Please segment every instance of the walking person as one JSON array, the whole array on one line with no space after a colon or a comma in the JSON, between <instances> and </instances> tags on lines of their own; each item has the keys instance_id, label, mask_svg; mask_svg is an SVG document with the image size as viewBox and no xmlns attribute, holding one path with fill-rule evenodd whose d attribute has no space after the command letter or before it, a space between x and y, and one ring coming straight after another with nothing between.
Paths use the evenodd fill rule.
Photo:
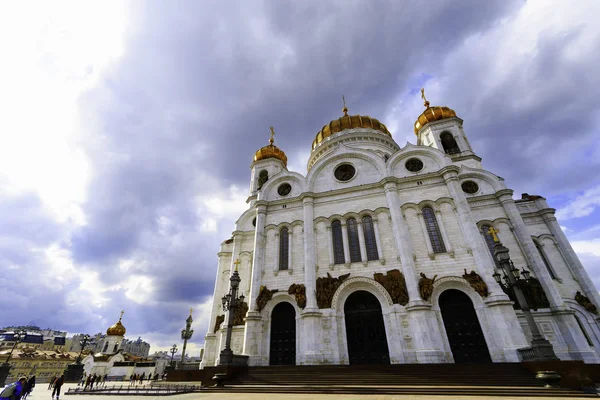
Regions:
<instances>
[{"instance_id":1,"label":"walking person","mask_svg":"<svg viewBox=\"0 0 600 400\"><path fill-rule=\"evenodd\" d=\"M48 390L52 389L54 382L57 378L57 376L53 376L50 380L50 382L49 380Z\"/></svg>"},{"instance_id":2,"label":"walking person","mask_svg":"<svg viewBox=\"0 0 600 400\"><path fill-rule=\"evenodd\" d=\"M32 375L27 381L25 387L25 389L22 394L21 399L25 400L32 391L35 386L36 382L36 380L35 375Z\"/></svg>"},{"instance_id":3,"label":"walking person","mask_svg":"<svg viewBox=\"0 0 600 400\"><path fill-rule=\"evenodd\" d=\"M91 376L92 375L87 375L85 382L84 391L88 390L90 384Z\"/></svg>"},{"instance_id":4,"label":"walking person","mask_svg":"<svg viewBox=\"0 0 600 400\"><path fill-rule=\"evenodd\" d=\"M61 388L64 383L64 375L61 375L60 377L56 379L53 386L54 388L52 394L52 398L58 400L59 400Z\"/></svg>"},{"instance_id":5,"label":"walking person","mask_svg":"<svg viewBox=\"0 0 600 400\"><path fill-rule=\"evenodd\" d=\"M93 390L93 387L96 380L96 374L93 374L90 381L90 390Z\"/></svg>"},{"instance_id":6,"label":"walking person","mask_svg":"<svg viewBox=\"0 0 600 400\"><path fill-rule=\"evenodd\" d=\"M21 376L18 381L11 384L5 387L0 393L0 400L19 400L26 386L27 380L26 376Z\"/></svg>"},{"instance_id":7,"label":"walking person","mask_svg":"<svg viewBox=\"0 0 600 400\"><path fill-rule=\"evenodd\" d=\"M142 374L139 378L140 385L144 384L143 383L143 381L145 377L145 373L142 373Z\"/></svg>"},{"instance_id":8,"label":"walking person","mask_svg":"<svg viewBox=\"0 0 600 400\"><path fill-rule=\"evenodd\" d=\"M106 381L108 377L107 374L105 374L102 379L102 386L105 387L106 385Z\"/></svg>"}]
</instances>

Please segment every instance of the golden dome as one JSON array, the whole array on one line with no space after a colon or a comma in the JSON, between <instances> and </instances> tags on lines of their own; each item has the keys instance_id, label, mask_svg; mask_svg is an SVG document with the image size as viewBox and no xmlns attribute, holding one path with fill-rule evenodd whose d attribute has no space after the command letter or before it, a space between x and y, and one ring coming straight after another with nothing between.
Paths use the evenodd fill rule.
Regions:
<instances>
[{"instance_id":1,"label":"golden dome","mask_svg":"<svg viewBox=\"0 0 600 400\"><path fill-rule=\"evenodd\" d=\"M118 336L124 336L126 332L126 329L121 322L122 317L124 313L125 312L121 311L121 315L118 321L117 322L107 329L107 335Z\"/></svg>"},{"instance_id":2,"label":"golden dome","mask_svg":"<svg viewBox=\"0 0 600 400\"><path fill-rule=\"evenodd\" d=\"M419 130L421 129L427 124L431 122L449 118L456 117L456 112L449 107L441 106L436 106L430 107L430 103L426 99L424 93L424 89L421 89L422 97L424 101L425 110L418 118L414 125L414 131L417 136Z\"/></svg>"},{"instance_id":3,"label":"golden dome","mask_svg":"<svg viewBox=\"0 0 600 400\"><path fill-rule=\"evenodd\" d=\"M341 117L332 121L321 129L317 134L312 144L313 151L323 140L332 135L347 129L364 128L368 128L376 130L391 137L392 136L385 125L378 120L370 117L357 115L349 116L347 108L343 107L344 116Z\"/></svg>"},{"instance_id":4,"label":"golden dome","mask_svg":"<svg viewBox=\"0 0 600 400\"><path fill-rule=\"evenodd\" d=\"M274 137L274 130L271 126L271 137L269 140L269 145L263 147L256 152L253 158L254 162L265 159L270 158L276 158L282 161L285 167L287 168L287 157L285 153L280 149L273 144L274 140L273 135Z\"/></svg>"}]
</instances>

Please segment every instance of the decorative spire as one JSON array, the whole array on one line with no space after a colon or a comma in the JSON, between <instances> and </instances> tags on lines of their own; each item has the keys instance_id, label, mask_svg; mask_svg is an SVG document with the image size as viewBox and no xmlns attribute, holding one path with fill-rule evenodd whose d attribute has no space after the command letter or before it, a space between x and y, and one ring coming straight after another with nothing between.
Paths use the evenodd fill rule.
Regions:
<instances>
[{"instance_id":1,"label":"decorative spire","mask_svg":"<svg viewBox=\"0 0 600 400\"><path fill-rule=\"evenodd\" d=\"M430 106L429 100L428 102L425 96L424 89L425 88L421 88L421 97L424 101L424 104L425 108L429 108Z\"/></svg>"},{"instance_id":2,"label":"decorative spire","mask_svg":"<svg viewBox=\"0 0 600 400\"><path fill-rule=\"evenodd\" d=\"M190 316L192 316L193 308L190 308Z\"/></svg>"},{"instance_id":3,"label":"decorative spire","mask_svg":"<svg viewBox=\"0 0 600 400\"><path fill-rule=\"evenodd\" d=\"M120 313L119 323L121 321L124 313L124 311L123 309Z\"/></svg>"},{"instance_id":4,"label":"decorative spire","mask_svg":"<svg viewBox=\"0 0 600 400\"><path fill-rule=\"evenodd\" d=\"M344 106L342 110L344 112L344 116L348 116L348 109L346 105L345 97L343 94L342 98L343 100L343 104Z\"/></svg>"},{"instance_id":5,"label":"decorative spire","mask_svg":"<svg viewBox=\"0 0 600 400\"><path fill-rule=\"evenodd\" d=\"M269 141L270 145L273 145L274 141L275 131L274 133L274 129L271 125L270 129L271 133Z\"/></svg>"}]
</instances>

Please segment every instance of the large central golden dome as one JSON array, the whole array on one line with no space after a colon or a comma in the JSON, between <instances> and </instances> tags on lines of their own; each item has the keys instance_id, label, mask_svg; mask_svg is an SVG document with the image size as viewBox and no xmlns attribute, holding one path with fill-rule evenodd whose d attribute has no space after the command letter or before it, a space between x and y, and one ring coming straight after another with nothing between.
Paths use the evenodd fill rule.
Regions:
<instances>
[{"instance_id":1,"label":"large central golden dome","mask_svg":"<svg viewBox=\"0 0 600 400\"><path fill-rule=\"evenodd\" d=\"M344 112L344 116L337 119L333 120L322 128L317 134L312 144L312 151L325 139L334 134L348 129L363 128L369 128L375 130L392 137L386 126L377 119L366 116L354 115L352 116L348 115L348 110L345 106L342 111Z\"/></svg>"}]
</instances>

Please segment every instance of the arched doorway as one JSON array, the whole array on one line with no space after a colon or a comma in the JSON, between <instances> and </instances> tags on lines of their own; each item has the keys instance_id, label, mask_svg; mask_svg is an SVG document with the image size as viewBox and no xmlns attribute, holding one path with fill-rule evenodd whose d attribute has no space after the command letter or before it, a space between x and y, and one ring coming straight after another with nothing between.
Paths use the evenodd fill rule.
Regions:
<instances>
[{"instance_id":1,"label":"arched doorway","mask_svg":"<svg viewBox=\"0 0 600 400\"><path fill-rule=\"evenodd\" d=\"M458 290L450 289L445 291L440 295L439 304L445 329L446 331L455 363L487 363L491 362L489 351L476 313L471 300L466 294Z\"/></svg>"},{"instance_id":2,"label":"arched doorway","mask_svg":"<svg viewBox=\"0 0 600 400\"><path fill-rule=\"evenodd\" d=\"M270 353L270 365L295 365L296 361L296 315L294 307L289 302L282 302L274 307L271 317Z\"/></svg>"},{"instance_id":3,"label":"arched doorway","mask_svg":"<svg viewBox=\"0 0 600 400\"><path fill-rule=\"evenodd\" d=\"M349 360L350 364L390 364L387 340L381 306L377 298L372 294L366 291L356 291L349 296L344 305L345 322Z\"/></svg>"}]
</instances>

